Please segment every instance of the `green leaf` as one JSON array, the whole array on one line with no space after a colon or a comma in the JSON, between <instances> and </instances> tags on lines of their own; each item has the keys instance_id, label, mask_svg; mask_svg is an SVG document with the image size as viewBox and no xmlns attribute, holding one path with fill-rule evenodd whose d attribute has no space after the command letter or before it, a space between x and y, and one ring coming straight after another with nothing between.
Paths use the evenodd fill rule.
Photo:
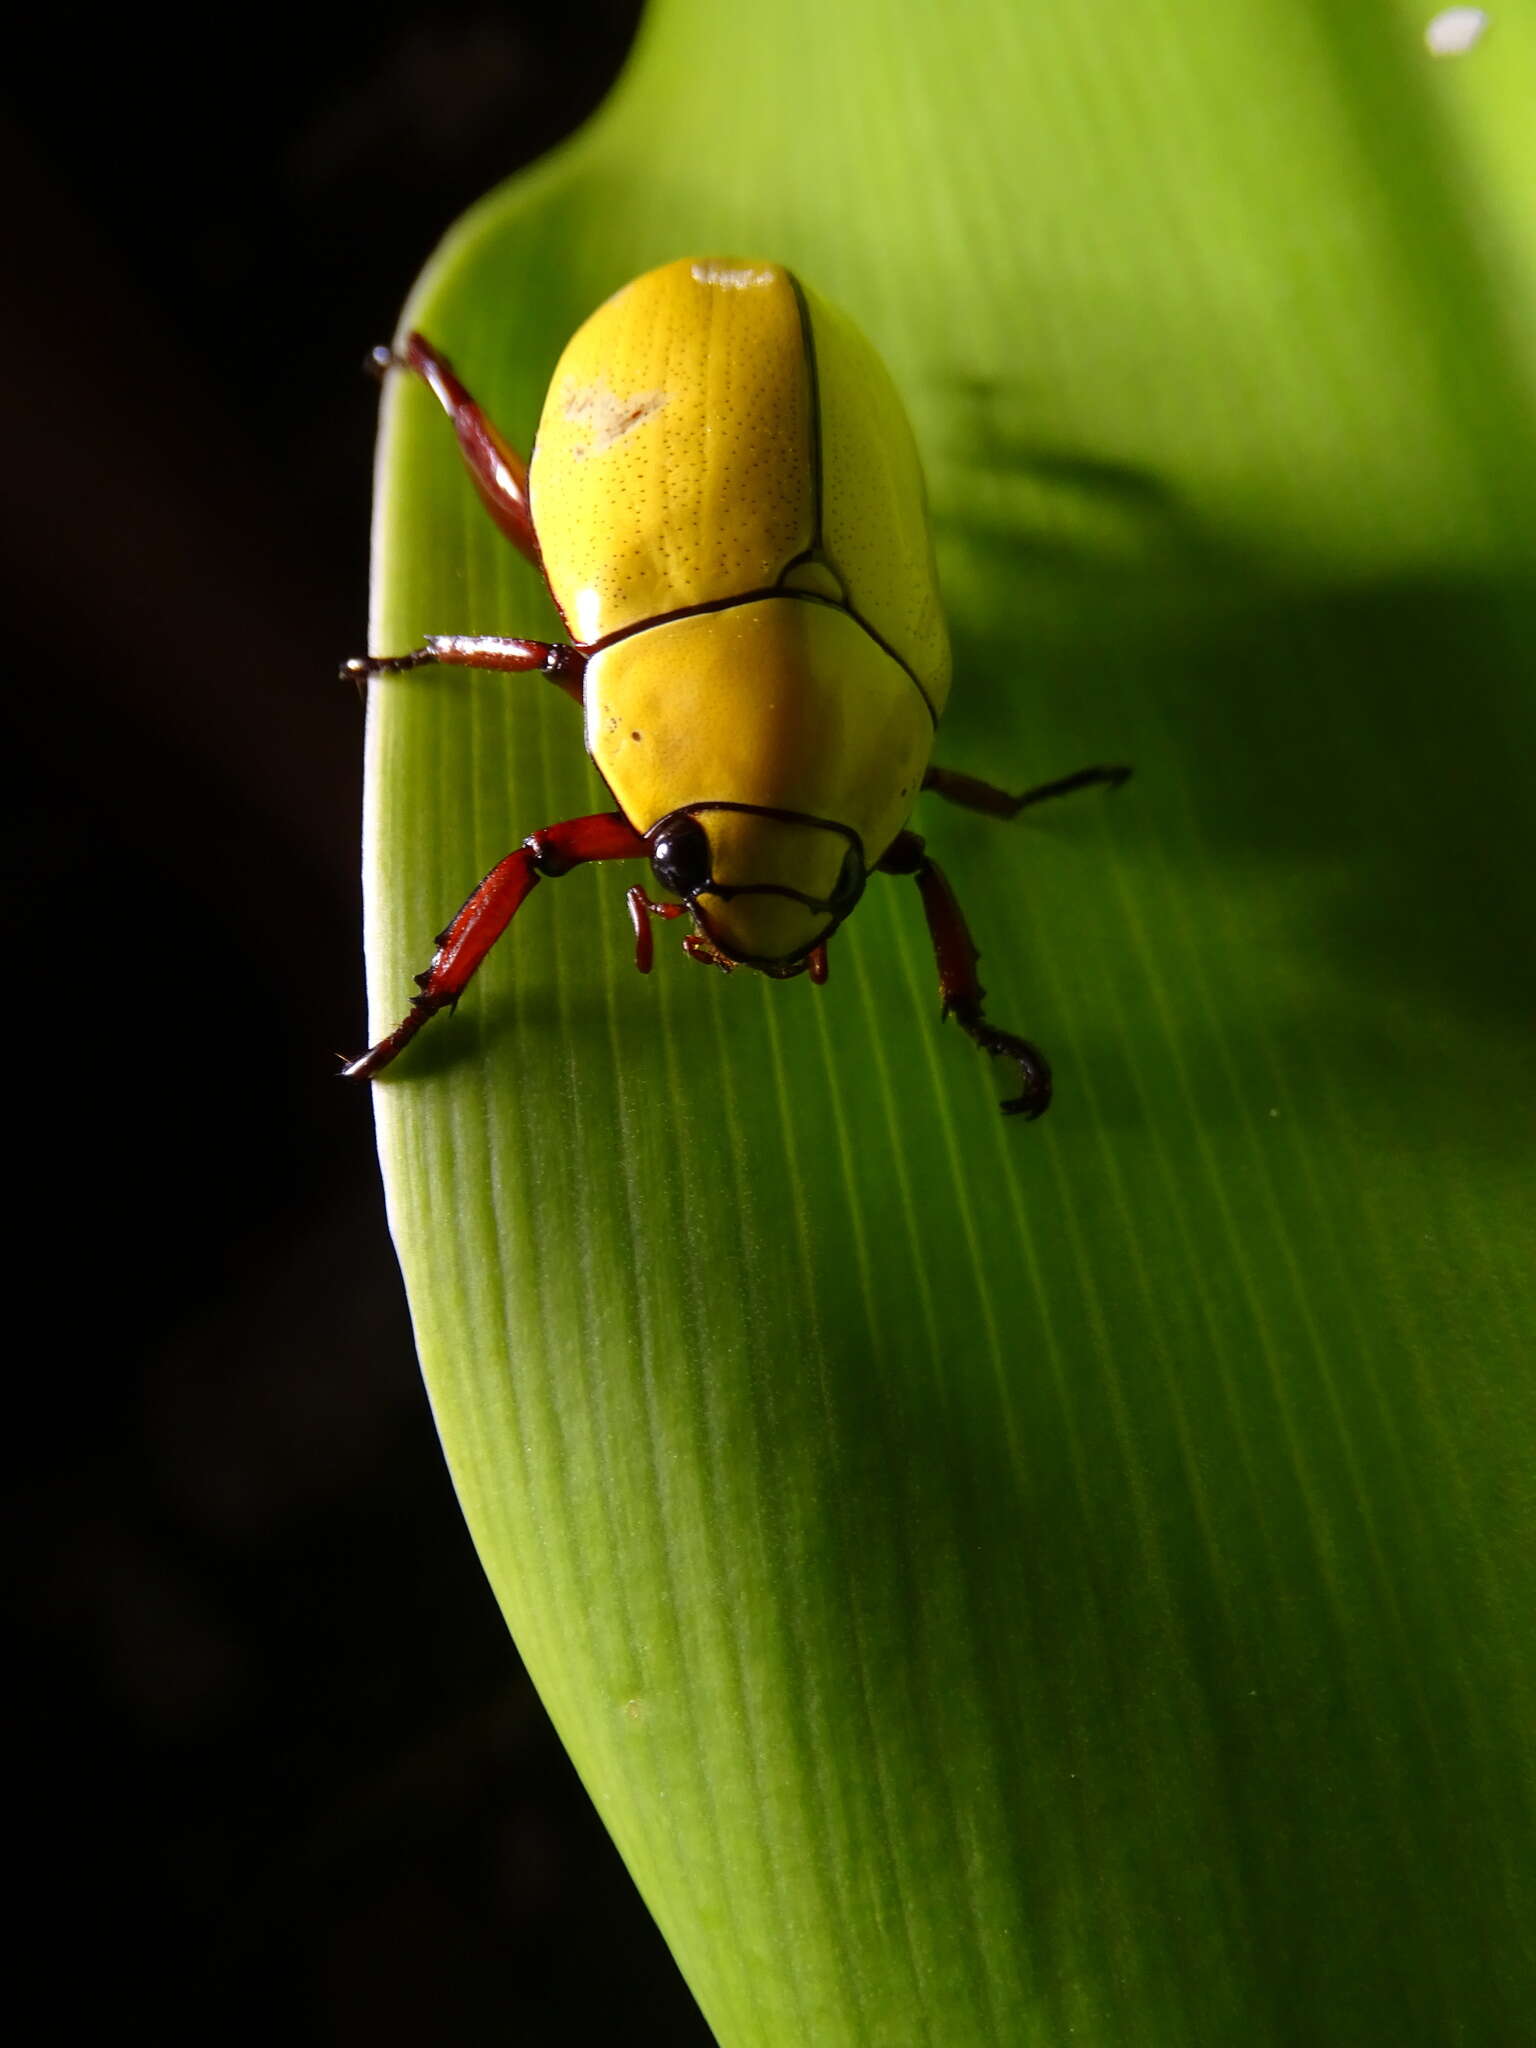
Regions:
<instances>
[{"instance_id":1,"label":"green leaf","mask_svg":"<svg viewBox=\"0 0 1536 2048\"><path fill-rule=\"evenodd\" d=\"M968 906L997 1021L1039 1039L1057 1066L1057 1107L1029 1128L999 1118L988 1065L938 1012L933 964L911 884L882 879L834 947L828 987L699 972L664 929L650 980L633 974L621 869L585 870L536 893L452 1020L437 1021L375 1089L390 1208L435 1413L475 1541L535 1682L719 2039L727 2045L1497 2043L1525 2037L1533 1991L1532 978L1536 443L1536 16L1506 8L1469 56L1437 62L1408 4L787 0L750 9L664 0L613 102L566 150L487 200L446 241L407 308L524 446L562 342L628 276L687 252L774 256L851 312L892 365L924 447L959 666L939 758L1019 788L1094 761L1133 760L1134 782L1001 824L925 802L918 820ZM538 680L426 671L372 690L366 859L374 1027L394 1024L439 927L482 873L535 826L604 806L571 704ZM395 652L431 632L555 632L547 599L483 514L429 396L397 375L384 401L373 646Z\"/></svg>"}]
</instances>

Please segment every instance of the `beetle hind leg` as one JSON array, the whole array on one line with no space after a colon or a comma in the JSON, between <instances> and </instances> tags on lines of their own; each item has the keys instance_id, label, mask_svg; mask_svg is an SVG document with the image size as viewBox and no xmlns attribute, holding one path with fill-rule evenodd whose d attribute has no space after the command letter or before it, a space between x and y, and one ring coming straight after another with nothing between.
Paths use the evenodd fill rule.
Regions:
<instances>
[{"instance_id":1,"label":"beetle hind leg","mask_svg":"<svg viewBox=\"0 0 1536 2048\"><path fill-rule=\"evenodd\" d=\"M401 350L374 349L367 365L381 376L395 366L418 374L436 397L455 429L464 461L483 503L502 532L542 575L542 566L529 503L527 466L468 391L451 364L423 335L412 331Z\"/></svg>"},{"instance_id":2,"label":"beetle hind leg","mask_svg":"<svg viewBox=\"0 0 1536 2048\"><path fill-rule=\"evenodd\" d=\"M923 788L964 807L997 817L1012 818L1026 807L1088 787L1101 786L1116 790L1129 778L1133 770L1127 765L1089 767L1015 795L973 776L940 767L931 767L924 776Z\"/></svg>"},{"instance_id":3,"label":"beetle hind leg","mask_svg":"<svg viewBox=\"0 0 1536 2048\"><path fill-rule=\"evenodd\" d=\"M1002 1113L1032 1120L1048 1109L1052 1096L1052 1073L1045 1055L1030 1040L987 1023L983 1010L985 992L977 975L979 956L959 905L943 872L927 854L922 839L912 832L902 832L879 864L881 871L912 876L918 886L938 968L943 1016L952 1017L984 1053L1014 1062L1020 1072L1020 1091L1000 1104Z\"/></svg>"}]
</instances>

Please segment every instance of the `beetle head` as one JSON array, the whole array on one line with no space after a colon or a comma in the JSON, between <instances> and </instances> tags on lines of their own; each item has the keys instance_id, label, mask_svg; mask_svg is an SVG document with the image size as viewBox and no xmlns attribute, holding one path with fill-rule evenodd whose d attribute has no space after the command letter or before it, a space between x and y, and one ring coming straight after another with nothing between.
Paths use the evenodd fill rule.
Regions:
<instances>
[{"instance_id":1,"label":"beetle head","mask_svg":"<svg viewBox=\"0 0 1536 2048\"><path fill-rule=\"evenodd\" d=\"M743 805L704 802L671 813L648 833L653 870L660 886L685 901L700 933L725 959L780 977L803 972L809 952L825 942L858 901L867 879L858 837L846 828L797 814Z\"/></svg>"}]
</instances>

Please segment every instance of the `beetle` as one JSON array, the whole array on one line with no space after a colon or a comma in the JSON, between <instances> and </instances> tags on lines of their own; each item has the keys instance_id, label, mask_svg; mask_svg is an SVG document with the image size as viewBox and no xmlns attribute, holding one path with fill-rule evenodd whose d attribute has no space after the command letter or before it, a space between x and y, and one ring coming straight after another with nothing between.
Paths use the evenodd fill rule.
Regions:
<instances>
[{"instance_id":1,"label":"beetle","mask_svg":"<svg viewBox=\"0 0 1536 2048\"><path fill-rule=\"evenodd\" d=\"M557 364L527 466L475 401L446 357L418 332L372 358L381 374L401 368L424 380L452 422L472 481L500 530L542 574L571 639L561 643L459 634L434 636L407 653L349 660L342 674L360 684L434 664L544 675L584 707L586 747L617 807L536 830L489 872L443 932L404 1020L342 1072L355 1080L380 1074L437 1012L451 1007L534 886L586 862L649 858L652 884L629 889L639 971L652 967L652 919L692 919L683 948L701 963L825 981L829 943L876 871L915 879L936 956L942 1007L986 1053L1015 1063L1021 1083L1001 1109L1031 1119L1050 1104L1051 1069L1034 1044L985 1020L976 949L950 885L906 820L922 789L1001 818L1071 789L1123 783L1129 769L1095 766L1016 795L929 761L952 670L916 444L889 372L853 324L782 265L758 259L679 259L626 284L581 326Z\"/></svg>"}]
</instances>

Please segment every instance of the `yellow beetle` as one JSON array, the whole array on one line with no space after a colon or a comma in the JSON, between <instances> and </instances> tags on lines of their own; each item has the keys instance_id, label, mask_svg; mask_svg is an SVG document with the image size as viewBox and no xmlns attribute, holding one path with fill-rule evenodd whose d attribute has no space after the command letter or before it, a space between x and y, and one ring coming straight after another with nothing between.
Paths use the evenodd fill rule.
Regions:
<instances>
[{"instance_id":1,"label":"yellow beetle","mask_svg":"<svg viewBox=\"0 0 1536 2048\"><path fill-rule=\"evenodd\" d=\"M421 375L452 419L474 483L503 532L542 572L571 638L568 644L444 634L405 654L350 661L342 673L359 681L435 663L546 674L584 706L587 748L618 809L536 831L486 876L447 929L401 1025L342 1071L351 1079L376 1076L438 1010L452 1006L533 885L585 861L648 857L661 899L630 889L639 968L651 967L651 917L692 916L686 950L717 966L826 979L828 943L876 868L916 878L936 952L943 1006L985 1051L1017 1062L1023 1086L1002 1108L1032 1118L1050 1103L1050 1069L1037 1047L984 1021L976 951L948 883L905 822L922 788L1001 817L1066 789L1124 780L1127 769L1094 767L1017 796L929 764L952 673L916 447L886 368L850 322L782 266L765 260L681 259L631 282L598 309L571 340L555 371L527 469L445 360L419 333L374 361Z\"/></svg>"}]
</instances>

